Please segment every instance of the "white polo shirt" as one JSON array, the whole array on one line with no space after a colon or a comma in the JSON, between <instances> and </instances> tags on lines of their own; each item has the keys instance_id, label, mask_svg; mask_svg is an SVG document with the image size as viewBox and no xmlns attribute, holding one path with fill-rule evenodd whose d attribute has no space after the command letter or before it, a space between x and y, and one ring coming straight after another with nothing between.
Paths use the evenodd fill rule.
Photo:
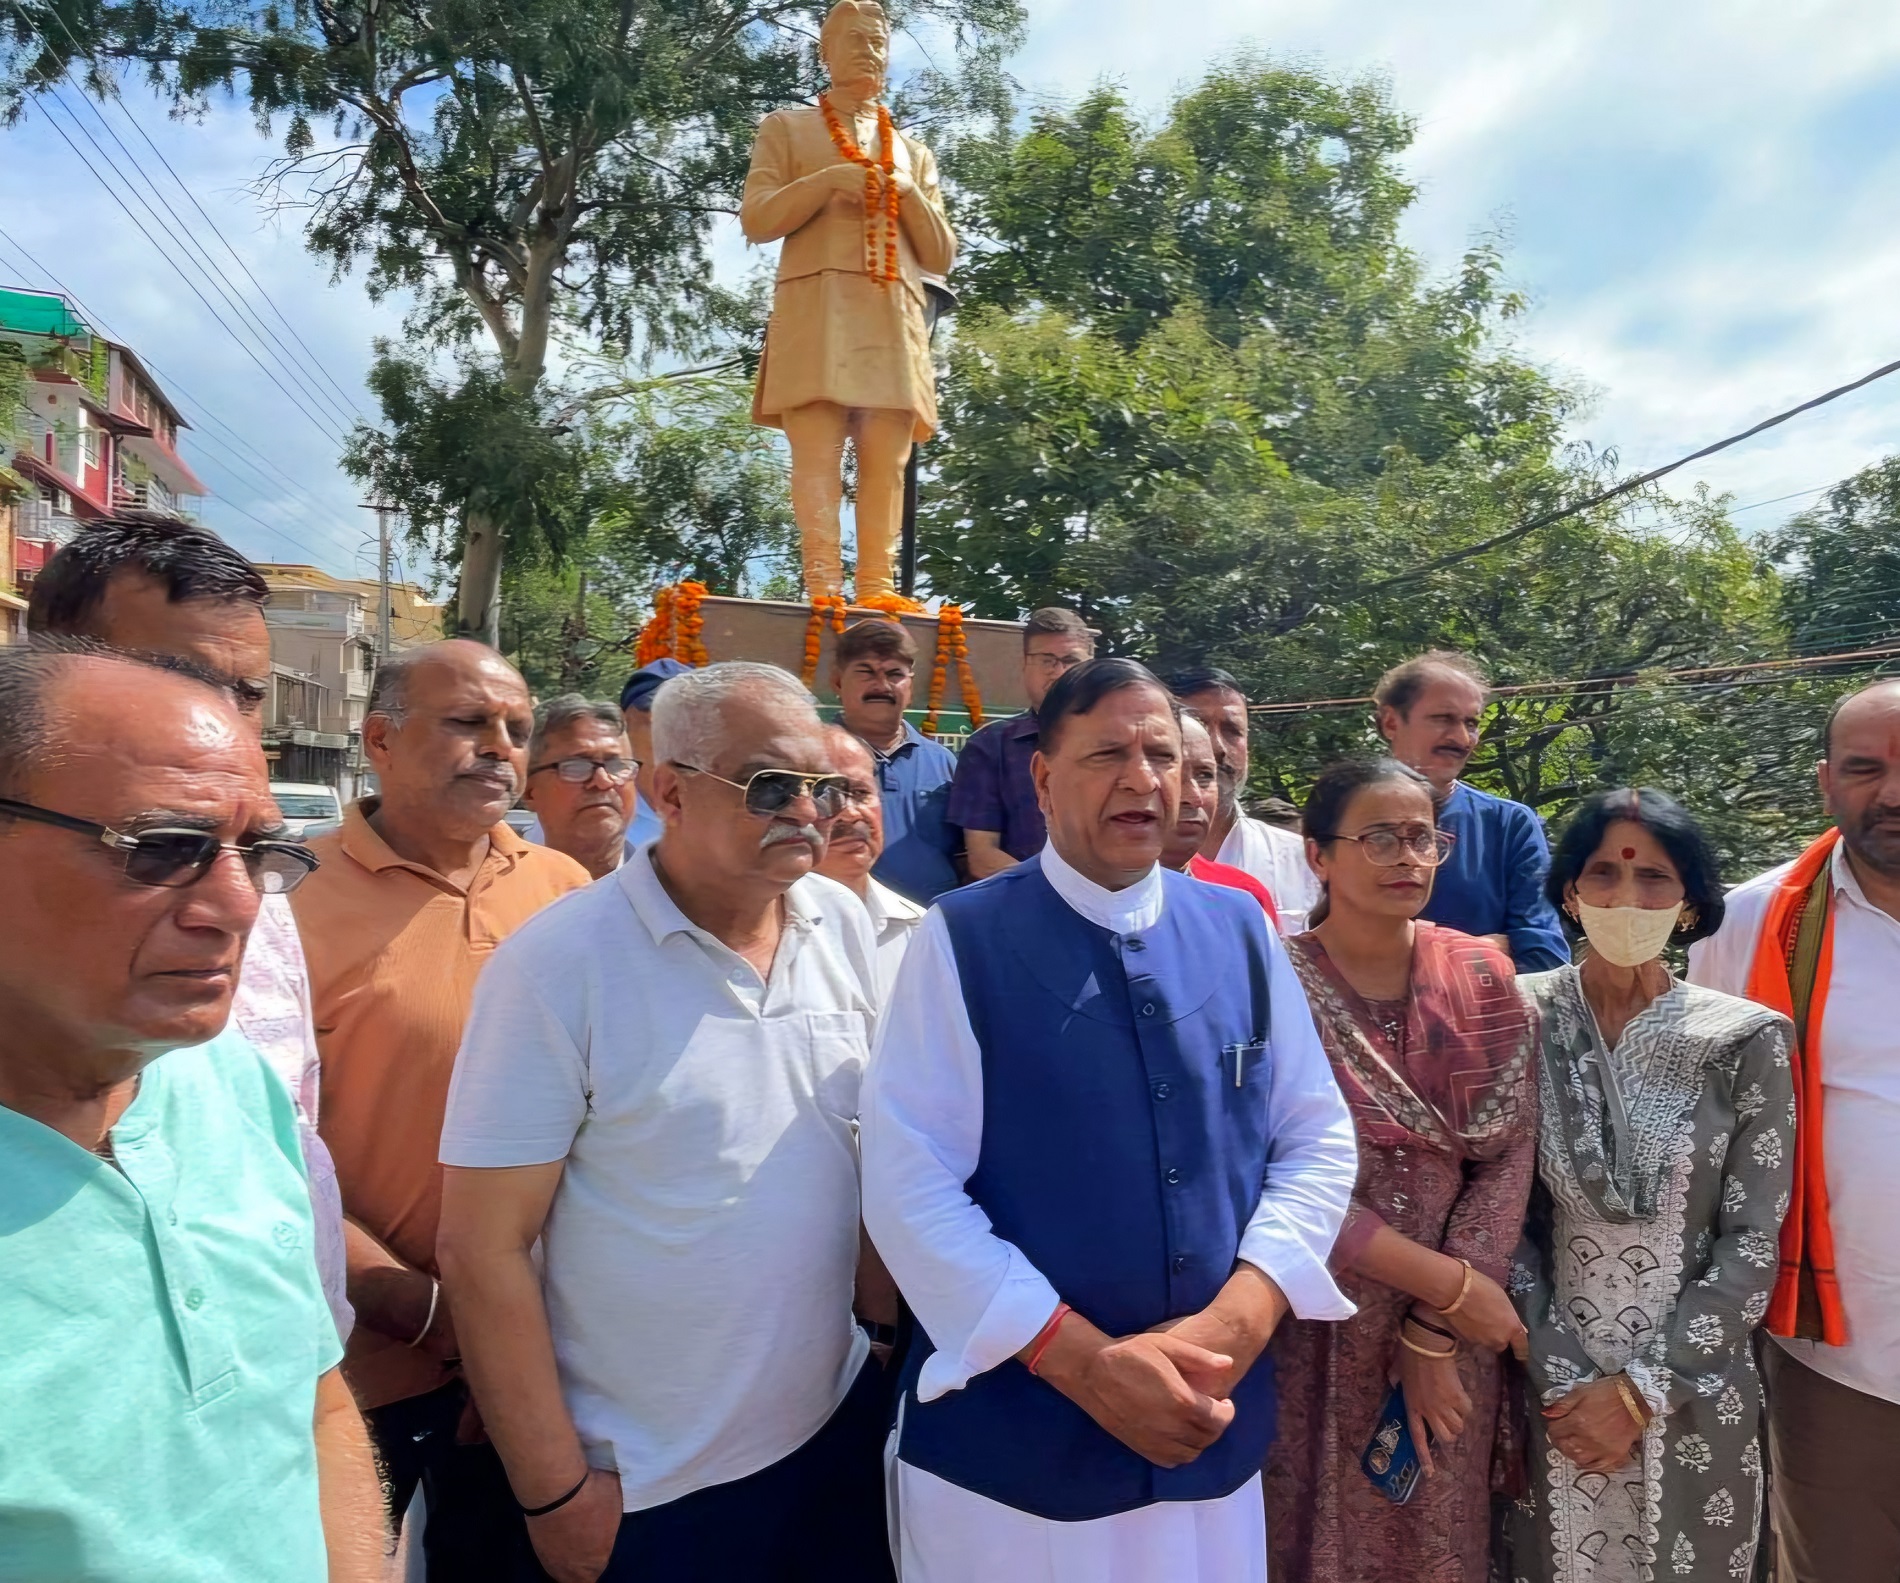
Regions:
<instances>
[{"instance_id":1,"label":"white polo shirt","mask_svg":"<svg viewBox=\"0 0 1900 1583\"><path fill-rule=\"evenodd\" d=\"M797 1449L827 1421L855 1378L869 1345L851 1317L860 1220L855 1119L875 1012L875 949L867 914L847 889L811 874L787 893L787 924L769 979L686 918L661 887L645 848L614 873L549 907L499 946L480 980L452 1082L440 1153L444 1165L484 1168L567 1162L542 1237L544 1295L564 1396L590 1461L620 1470L626 1511L646 1509L768 1467Z\"/></svg>"},{"instance_id":2,"label":"white polo shirt","mask_svg":"<svg viewBox=\"0 0 1900 1583\"><path fill-rule=\"evenodd\" d=\"M900 966L913 934L925 916L925 909L880 883L875 877L869 877L863 904L871 919L876 946L877 991L880 1008L887 1003Z\"/></svg>"}]
</instances>

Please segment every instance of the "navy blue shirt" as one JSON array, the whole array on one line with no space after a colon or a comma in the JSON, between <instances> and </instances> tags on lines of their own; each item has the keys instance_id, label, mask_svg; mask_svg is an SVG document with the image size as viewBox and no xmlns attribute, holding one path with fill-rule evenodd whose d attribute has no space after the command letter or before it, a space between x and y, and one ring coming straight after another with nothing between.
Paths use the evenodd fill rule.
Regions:
<instances>
[{"instance_id":1,"label":"navy blue shirt","mask_svg":"<svg viewBox=\"0 0 1900 1583\"><path fill-rule=\"evenodd\" d=\"M1027 711L985 726L971 737L958 758L948 806L948 822L964 831L977 830L999 834L1002 851L1020 862L1039 854L1046 841L1046 828L1030 775L1030 762L1040 743L1036 713Z\"/></svg>"},{"instance_id":2,"label":"navy blue shirt","mask_svg":"<svg viewBox=\"0 0 1900 1583\"><path fill-rule=\"evenodd\" d=\"M936 896L960 883L952 857L961 842L945 820L957 760L946 747L925 737L906 721L902 742L888 755L867 742L875 762L883 810L885 847L872 872L879 881L918 905L928 906Z\"/></svg>"},{"instance_id":3,"label":"navy blue shirt","mask_svg":"<svg viewBox=\"0 0 1900 1583\"><path fill-rule=\"evenodd\" d=\"M1502 934L1509 938L1510 953L1519 972L1545 971L1569 962L1569 950L1558 915L1544 894L1551 859L1541 823L1530 807L1458 783L1437 816L1440 829L1453 836L1456 843L1446 863L1438 869L1431 897L1421 916L1440 925L1472 935Z\"/></svg>"}]
</instances>

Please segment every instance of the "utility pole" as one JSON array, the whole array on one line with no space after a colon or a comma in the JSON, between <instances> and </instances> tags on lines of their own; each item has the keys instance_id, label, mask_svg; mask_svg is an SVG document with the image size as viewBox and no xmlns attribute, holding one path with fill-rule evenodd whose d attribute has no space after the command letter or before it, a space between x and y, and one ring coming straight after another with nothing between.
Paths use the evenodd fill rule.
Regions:
<instances>
[{"instance_id":1,"label":"utility pole","mask_svg":"<svg viewBox=\"0 0 1900 1583\"><path fill-rule=\"evenodd\" d=\"M361 503L364 509L375 510L378 519L379 557L379 623L378 660L386 658L391 649L391 601L390 578L391 551L389 527L389 514L396 508L381 500Z\"/></svg>"}]
</instances>

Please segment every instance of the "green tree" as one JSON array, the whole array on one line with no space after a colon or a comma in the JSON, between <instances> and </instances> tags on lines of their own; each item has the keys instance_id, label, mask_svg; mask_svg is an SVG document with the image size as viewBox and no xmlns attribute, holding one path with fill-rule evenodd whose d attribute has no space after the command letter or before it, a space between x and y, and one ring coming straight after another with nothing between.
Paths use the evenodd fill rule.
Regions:
<instances>
[{"instance_id":1,"label":"green tree","mask_svg":"<svg viewBox=\"0 0 1900 1583\"><path fill-rule=\"evenodd\" d=\"M641 359L701 356L745 323L740 304L714 286L709 258L713 220L735 211L752 135L764 112L816 90L815 37L823 0L422 0L401 7L382 0L183 0L166 8L129 0L75 6L54 0L17 0L4 24L0 106L14 110L76 63L94 93L114 93L121 66L139 67L180 112L198 112L224 90L243 94L262 129L282 129L285 157L276 174L287 201L307 204L306 240L341 273L361 267L372 297L403 289L418 295L411 336L419 348L479 353L464 388L442 388L421 407L438 410L465 399L524 432L510 447L535 451L549 361L562 337ZM908 0L897 21L947 30L959 51L957 71L916 73L903 111L916 124L1004 105L999 61L1021 27L1020 0ZM533 541L543 474L506 495L489 488L462 504L458 552L460 629L494 638L504 552Z\"/></svg>"}]
</instances>

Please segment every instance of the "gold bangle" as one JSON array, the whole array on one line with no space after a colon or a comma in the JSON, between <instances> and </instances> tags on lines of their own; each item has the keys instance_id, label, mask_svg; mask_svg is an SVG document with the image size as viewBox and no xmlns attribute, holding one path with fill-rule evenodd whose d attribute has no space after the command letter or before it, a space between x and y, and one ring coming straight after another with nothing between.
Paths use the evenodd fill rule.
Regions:
<instances>
[{"instance_id":1,"label":"gold bangle","mask_svg":"<svg viewBox=\"0 0 1900 1583\"><path fill-rule=\"evenodd\" d=\"M1469 1260L1460 1259L1464 1272L1460 1291L1452 1303L1436 1311L1447 1317L1457 1314L1467 1300L1475 1279L1475 1271Z\"/></svg>"},{"instance_id":2,"label":"gold bangle","mask_svg":"<svg viewBox=\"0 0 1900 1583\"><path fill-rule=\"evenodd\" d=\"M1619 1395L1625 1407L1640 1429L1646 1431L1650 1420L1639 1404L1635 1390L1625 1375L1619 1374L1613 1377Z\"/></svg>"},{"instance_id":3,"label":"gold bangle","mask_svg":"<svg viewBox=\"0 0 1900 1583\"><path fill-rule=\"evenodd\" d=\"M1401 1344L1410 1351L1421 1356L1441 1361L1457 1357L1458 1350L1456 1346L1443 1351L1429 1348L1414 1342L1404 1334L1403 1327L1397 1335Z\"/></svg>"}]
</instances>

